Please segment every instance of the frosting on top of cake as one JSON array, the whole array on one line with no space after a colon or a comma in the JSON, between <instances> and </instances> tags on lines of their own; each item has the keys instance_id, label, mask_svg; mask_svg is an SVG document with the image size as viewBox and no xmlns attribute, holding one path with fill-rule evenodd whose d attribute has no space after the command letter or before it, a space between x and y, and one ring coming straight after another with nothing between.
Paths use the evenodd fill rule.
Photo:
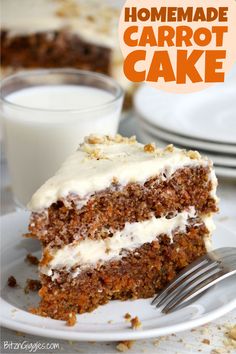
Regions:
<instances>
[{"instance_id":1,"label":"frosting on top of cake","mask_svg":"<svg viewBox=\"0 0 236 354\"><path fill-rule=\"evenodd\" d=\"M101 191L109 187L113 183L123 186L131 182L144 183L147 179L159 175L162 180L168 179L178 169L187 166L206 166L212 163L208 159L202 158L198 152L178 149L170 145L163 149L157 149L154 144L149 144L145 145L138 143L134 137L128 138L124 138L118 135L113 138L106 136L96 136L90 135L80 146L77 151L67 158L55 175L39 188L33 196L28 206L31 211L39 211L49 207L53 203L72 194L78 195L81 200L81 206L86 203L89 197L96 192Z\"/></svg>"},{"instance_id":2,"label":"frosting on top of cake","mask_svg":"<svg viewBox=\"0 0 236 354\"><path fill-rule=\"evenodd\" d=\"M1 27L9 32L9 35L16 36L39 32L47 32L64 29L77 34L86 40L105 46L110 47L118 46L118 41L116 32L120 11L119 7L115 6L108 1L94 0L6 0L2 0L2 11L3 15Z\"/></svg>"}]
</instances>

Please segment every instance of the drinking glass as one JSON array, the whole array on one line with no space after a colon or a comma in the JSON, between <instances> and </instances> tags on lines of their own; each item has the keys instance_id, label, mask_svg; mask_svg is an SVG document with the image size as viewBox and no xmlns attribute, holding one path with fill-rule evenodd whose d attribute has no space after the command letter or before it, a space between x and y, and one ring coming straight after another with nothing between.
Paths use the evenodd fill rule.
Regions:
<instances>
[{"instance_id":1,"label":"drinking glass","mask_svg":"<svg viewBox=\"0 0 236 354\"><path fill-rule=\"evenodd\" d=\"M55 173L66 157L75 151L86 135L93 134L99 134L114 135L117 131L123 99L123 91L117 82L110 77L100 74L87 71L68 69L52 69L50 70L34 70L15 74L4 79L1 83L1 107L5 136L6 153L14 198L17 204L21 206L26 206L34 192L50 177Z\"/></svg>"}]
</instances>

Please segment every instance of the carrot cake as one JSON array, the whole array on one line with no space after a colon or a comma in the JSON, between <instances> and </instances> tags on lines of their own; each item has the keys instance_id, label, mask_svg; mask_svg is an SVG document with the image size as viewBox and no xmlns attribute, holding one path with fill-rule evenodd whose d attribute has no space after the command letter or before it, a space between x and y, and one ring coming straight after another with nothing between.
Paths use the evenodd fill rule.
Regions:
<instances>
[{"instance_id":1,"label":"carrot cake","mask_svg":"<svg viewBox=\"0 0 236 354\"><path fill-rule=\"evenodd\" d=\"M118 36L118 22L121 9L111 5L111 2L103 0L36 0L0 0L3 17L1 25L1 66L3 75L22 69L47 68L70 68L83 69L103 73L114 77L126 91L128 99L132 96L132 91L135 85L126 79L123 73L123 58L119 47Z\"/></svg>"},{"instance_id":2,"label":"carrot cake","mask_svg":"<svg viewBox=\"0 0 236 354\"><path fill-rule=\"evenodd\" d=\"M125 300L151 297L168 282L184 267L197 257L203 255L210 246L210 236L214 227L211 215L217 211L216 187L217 183L211 161L200 156L198 152L181 150L170 145L163 149L156 148L154 144L143 145L137 142L135 138L125 138L118 135L113 138L106 136L89 136L74 154L69 157L55 175L50 179L33 195L29 208L32 212L29 228L30 236L41 241L43 254L39 266L42 287L39 292L41 301L36 313L58 319L68 320L69 316L91 311L113 299Z\"/></svg>"}]
</instances>

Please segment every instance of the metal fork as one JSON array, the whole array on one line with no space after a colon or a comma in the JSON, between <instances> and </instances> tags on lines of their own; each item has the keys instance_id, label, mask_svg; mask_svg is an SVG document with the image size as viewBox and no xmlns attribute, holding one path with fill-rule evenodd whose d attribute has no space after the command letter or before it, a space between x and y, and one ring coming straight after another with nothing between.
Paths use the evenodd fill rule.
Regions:
<instances>
[{"instance_id":1,"label":"metal fork","mask_svg":"<svg viewBox=\"0 0 236 354\"><path fill-rule=\"evenodd\" d=\"M236 247L223 247L209 252L205 255L200 257L182 270L174 280L173 280L153 299L151 304L157 307L163 307L161 311L164 313L169 313L190 303L197 296L218 282L236 273Z\"/></svg>"}]
</instances>

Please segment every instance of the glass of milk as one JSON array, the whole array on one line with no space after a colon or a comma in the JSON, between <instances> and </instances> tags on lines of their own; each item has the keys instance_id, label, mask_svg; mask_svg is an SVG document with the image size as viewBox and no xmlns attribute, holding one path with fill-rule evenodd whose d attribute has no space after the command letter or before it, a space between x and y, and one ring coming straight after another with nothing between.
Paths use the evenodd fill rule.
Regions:
<instances>
[{"instance_id":1,"label":"glass of milk","mask_svg":"<svg viewBox=\"0 0 236 354\"><path fill-rule=\"evenodd\" d=\"M86 135L93 134L101 134L114 135L117 131L123 99L123 91L117 82L111 78L101 74L71 69L54 69L50 70L36 70L19 73L8 77L1 82L1 107L4 126L7 157L13 192L16 203L21 206L26 206L34 192L50 177L55 173L66 157L75 151Z\"/></svg>"}]
</instances>

